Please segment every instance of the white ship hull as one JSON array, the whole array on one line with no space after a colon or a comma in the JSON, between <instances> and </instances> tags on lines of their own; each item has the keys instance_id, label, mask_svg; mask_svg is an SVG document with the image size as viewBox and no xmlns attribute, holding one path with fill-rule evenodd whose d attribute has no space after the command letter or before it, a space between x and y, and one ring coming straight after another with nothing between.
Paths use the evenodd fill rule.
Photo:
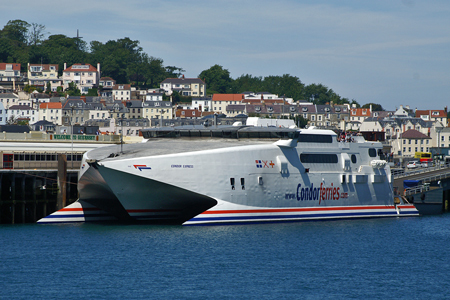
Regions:
<instances>
[{"instance_id":1,"label":"white ship hull","mask_svg":"<svg viewBox=\"0 0 450 300\"><path fill-rule=\"evenodd\" d=\"M107 150L94 150L85 154L79 182L80 201L41 220L41 223L84 221L99 221L104 219L128 222L165 223L190 225L213 224L230 224L254 222L281 222L346 218L393 217L419 215L414 206L407 203L394 203L389 166L379 158L377 152L381 147L380 143L367 142L360 139L351 143L337 143L334 133L329 131L307 130L300 134L329 135L333 137L332 142L298 142L294 139L268 143L247 141L243 142L209 142L189 140L174 141L170 140L152 141L132 147L117 157L107 155Z\"/></svg>"}]
</instances>

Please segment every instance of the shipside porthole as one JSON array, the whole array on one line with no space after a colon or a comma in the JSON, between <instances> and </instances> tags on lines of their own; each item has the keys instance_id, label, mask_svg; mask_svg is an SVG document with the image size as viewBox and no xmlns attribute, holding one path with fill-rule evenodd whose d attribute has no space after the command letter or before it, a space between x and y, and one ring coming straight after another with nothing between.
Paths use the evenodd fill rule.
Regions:
<instances>
[{"instance_id":1,"label":"shipside porthole","mask_svg":"<svg viewBox=\"0 0 450 300\"><path fill-rule=\"evenodd\" d=\"M263 185L263 178L260 176L258 176L258 183L259 185Z\"/></svg>"}]
</instances>

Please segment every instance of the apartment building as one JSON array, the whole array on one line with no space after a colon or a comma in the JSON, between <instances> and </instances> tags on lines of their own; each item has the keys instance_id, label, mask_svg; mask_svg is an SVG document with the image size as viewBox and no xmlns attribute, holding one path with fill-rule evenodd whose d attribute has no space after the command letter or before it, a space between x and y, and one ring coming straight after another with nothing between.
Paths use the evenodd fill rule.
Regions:
<instances>
[{"instance_id":1,"label":"apartment building","mask_svg":"<svg viewBox=\"0 0 450 300\"><path fill-rule=\"evenodd\" d=\"M97 64L97 68L96 68L89 64L75 64L66 69L66 63L64 63L63 78L62 77L64 89L69 88L69 83L74 82L80 90L81 94L87 94L89 89L96 87L98 87L100 79L100 64Z\"/></svg>"}]
</instances>

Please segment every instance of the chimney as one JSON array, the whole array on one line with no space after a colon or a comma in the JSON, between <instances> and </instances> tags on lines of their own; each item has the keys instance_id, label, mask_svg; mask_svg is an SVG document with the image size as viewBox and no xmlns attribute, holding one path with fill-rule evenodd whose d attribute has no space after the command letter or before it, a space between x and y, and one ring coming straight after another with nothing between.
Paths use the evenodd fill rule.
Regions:
<instances>
[{"instance_id":1,"label":"chimney","mask_svg":"<svg viewBox=\"0 0 450 300\"><path fill-rule=\"evenodd\" d=\"M64 66L63 70L65 70L67 68L67 64L65 63L64 62Z\"/></svg>"},{"instance_id":2,"label":"chimney","mask_svg":"<svg viewBox=\"0 0 450 300\"><path fill-rule=\"evenodd\" d=\"M99 76L99 80L101 78L100 73L101 75L100 64L101 63L97 63L97 71Z\"/></svg>"}]
</instances>

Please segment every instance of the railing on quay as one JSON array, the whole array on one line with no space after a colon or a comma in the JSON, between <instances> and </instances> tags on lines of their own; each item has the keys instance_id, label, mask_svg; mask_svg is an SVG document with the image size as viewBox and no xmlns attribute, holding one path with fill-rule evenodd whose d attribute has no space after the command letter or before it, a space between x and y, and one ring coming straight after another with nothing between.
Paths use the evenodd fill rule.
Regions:
<instances>
[{"instance_id":1,"label":"railing on quay","mask_svg":"<svg viewBox=\"0 0 450 300\"><path fill-rule=\"evenodd\" d=\"M446 169L450 169L450 164L437 164L437 165L426 167L420 167L413 169L391 169L391 173L394 178L398 179L404 177L408 177L414 175L429 173L429 172L441 170Z\"/></svg>"},{"instance_id":2,"label":"railing on quay","mask_svg":"<svg viewBox=\"0 0 450 300\"><path fill-rule=\"evenodd\" d=\"M58 134L42 132L36 132L20 133L0 132L0 141L21 142L63 142L94 143L110 143L115 144L120 143L121 139L121 135L103 134L96 135L78 134ZM134 136L123 136L124 143L130 143L142 141L142 137Z\"/></svg>"}]
</instances>

